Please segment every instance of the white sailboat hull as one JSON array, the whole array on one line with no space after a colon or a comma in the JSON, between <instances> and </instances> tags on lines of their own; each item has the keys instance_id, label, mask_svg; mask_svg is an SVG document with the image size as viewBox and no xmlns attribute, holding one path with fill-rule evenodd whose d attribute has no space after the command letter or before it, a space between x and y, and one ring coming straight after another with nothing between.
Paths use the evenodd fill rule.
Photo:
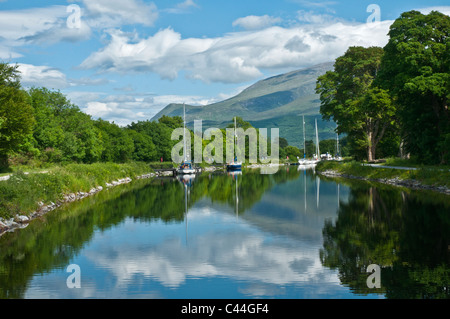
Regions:
<instances>
[{"instance_id":1,"label":"white sailboat hull","mask_svg":"<svg viewBox=\"0 0 450 319\"><path fill-rule=\"evenodd\" d=\"M310 160L303 159L299 160L299 165L313 165L317 163L319 161L315 160Z\"/></svg>"},{"instance_id":2,"label":"white sailboat hull","mask_svg":"<svg viewBox=\"0 0 450 319\"><path fill-rule=\"evenodd\" d=\"M177 172L179 174L195 174L195 169L178 169Z\"/></svg>"}]
</instances>

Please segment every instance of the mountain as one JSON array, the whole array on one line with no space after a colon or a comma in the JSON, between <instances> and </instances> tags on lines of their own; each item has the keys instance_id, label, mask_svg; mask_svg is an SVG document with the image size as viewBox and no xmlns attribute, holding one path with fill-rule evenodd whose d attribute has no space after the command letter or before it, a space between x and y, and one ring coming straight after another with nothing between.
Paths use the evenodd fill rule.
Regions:
<instances>
[{"instance_id":1,"label":"mountain","mask_svg":"<svg viewBox=\"0 0 450 319\"><path fill-rule=\"evenodd\" d=\"M251 123L254 127L263 128L280 128L280 137L285 137L291 145L302 147L303 139L303 134L301 116L305 116L307 139L313 139L314 133L314 121L317 117L318 122L320 139L334 138L335 123L331 122L323 122L319 113L320 103L319 97L315 92L317 77L332 69L334 63L324 63L309 68L298 70L261 80L230 99L204 106L198 106L186 105L186 121L190 127L194 120L203 120L203 128L214 127L224 127L231 123L234 116L239 116ZM170 104L151 119L156 120L164 115L171 116L183 116L183 104Z\"/></svg>"}]
</instances>

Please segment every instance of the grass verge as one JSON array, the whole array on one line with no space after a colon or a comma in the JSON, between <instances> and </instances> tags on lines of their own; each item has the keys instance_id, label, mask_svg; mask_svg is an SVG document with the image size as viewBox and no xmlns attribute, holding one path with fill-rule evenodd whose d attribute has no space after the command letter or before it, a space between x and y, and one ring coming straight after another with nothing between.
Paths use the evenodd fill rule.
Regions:
<instances>
[{"instance_id":1,"label":"grass verge","mask_svg":"<svg viewBox=\"0 0 450 319\"><path fill-rule=\"evenodd\" d=\"M438 166L417 167L417 170L406 170L391 168L365 166L355 161L338 162L334 161L323 161L318 164L316 168L317 171L322 172L329 170L335 171L341 174L350 175L365 178L372 180L383 179L390 179L397 178L403 180L413 180L419 182L420 184L439 187L438 186L450 187L450 171L446 168Z\"/></svg>"},{"instance_id":2,"label":"grass verge","mask_svg":"<svg viewBox=\"0 0 450 319\"><path fill-rule=\"evenodd\" d=\"M107 163L83 164L71 164L63 166L58 166L50 168L47 173L35 173L25 174L20 171L13 173L9 180L0 182L0 217L6 218L10 218L18 214L27 215L38 208L38 202L46 203L55 202L62 199L63 194L79 192L87 192L96 187L101 186L105 187L107 182L129 177L133 179L137 176L145 174L152 171L148 164L139 162L132 162L123 164Z\"/></svg>"}]
</instances>

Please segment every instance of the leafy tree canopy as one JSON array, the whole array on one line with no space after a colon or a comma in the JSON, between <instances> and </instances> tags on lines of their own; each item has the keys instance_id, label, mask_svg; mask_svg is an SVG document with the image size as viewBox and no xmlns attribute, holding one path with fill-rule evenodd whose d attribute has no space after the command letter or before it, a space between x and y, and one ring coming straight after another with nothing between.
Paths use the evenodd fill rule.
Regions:
<instances>
[{"instance_id":1,"label":"leafy tree canopy","mask_svg":"<svg viewBox=\"0 0 450 319\"><path fill-rule=\"evenodd\" d=\"M350 47L344 55L336 59L334 69L319 77L317 81L316 91L320 96L321 103L320 112L325 120L333 120L338 124L337 133L346 133L355 145L366 150L368 161L375 159L376 146L383 137L386 130L393 122L393 117L395 113L395 106L392 102L387 91L377 87L373 83L379 70L384 49L377 47L364 48L360 47Z\"/></svg>"},{"instance_id":2,"label":"leafy tree canopy","mask_svg":"<svg viewBox=\"0 0 450 319\"><path fill-rule=\"evenodd\" d=\"M416 11L404 12L392 25L389 34L390 39L384 49L385 53L383 57L379 76L377 80L377 85L390 90L400 106L399 114L407 150L420 161L431 163L447 163L450 159L450 122L448 106L450 99L450 16L434 11L426 15Z\"/></svg>"}]
</instances>

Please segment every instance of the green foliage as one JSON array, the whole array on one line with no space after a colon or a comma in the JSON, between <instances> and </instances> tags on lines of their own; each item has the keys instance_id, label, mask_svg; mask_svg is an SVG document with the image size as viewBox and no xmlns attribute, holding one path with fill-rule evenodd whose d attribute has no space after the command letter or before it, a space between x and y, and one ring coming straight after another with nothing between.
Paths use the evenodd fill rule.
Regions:
<instances>
[{"instance_id":1,"label":"green foliage","mask_svg":"<svg viewBox=\"0 0 450 319\"><path fill-rule=\"evenodd\" d=\"M78 107L72 104L62 93L55 91L50 91L45 88L33 88L29 91L34 111L34 115L36 119L36 124L33 131L33 140L42 155L44 161L56 163L61 162L77 162L92 163L100 160L104 147L100 137L100 131L94 126L94 122L90 116L80 111Z\"/></svg>"},{"instance_id":2,"label":"green foliage","mask_svg":"<svg viewBox=\"0 0 450 319\"><path fill-rule=\"evenodd\" d=\"M381 289L377 292L383 292L388 299L448 299L449 295L448 291L450 270L448 266L448 252L446 241L449 235L450 220L447 212L449 207L445 196L431 196L426 192L412 192L399 188L384 187L355 181L351 183L351 191L347 201L339 203L337 222L327 221L323 230L324 240L323 249L320 250L320 257L323 264L339 271L339 277L342 283L349 286L355 293L366 294L374 291L366 287L367 267L371 264L381 265Z\"/></svg>"},{"instance_id":3,"label":"green foliage","mask_svg":"<svg viewBox=\"0 0 450 319\"><path fill-rule=\"evenodd\" d=\"M317 79L316 91L320 96L321 103L320 112L325 120L333 120L338 124L337 133L346 133L356 153L365 149L369 161L375 159L376 148L387 130L391 128L394 123L396 108L387 91L372 85L380 66L383 49L376 47L365 48L361 47L350 47L344 55L335 60L334 71L329 71Z\"/></svg>"},{"instance_id":4,"label":"green foliage","mask_svg":"<svg viewBox=\"0 0 450 319\"><path fill-rule=\"evenodd\" d=\"M179 116L170 117L165 115L164 115L157 121L162 124L163 124L172 129L183 127L183 118L182 118Z\"/></svg>"},{"instance_id":5,"label":"green foliage","mask_svg":"<svg viewBox=\"0 0 450 319\"><path fill-rule=\"evenodd\" d=\"M14 150L26 140L32 132L32 128L34 123L34 119L28 96L20 87L20 77L17 65L13 66L5 63L0 63L0 170L5 169L8 165L8 154Z\"/></svg>"},{"instance_id":6,"label":"green foliage","mask_svg":"<svg viewBox=\"0 0 450 319\"><path fill-rule=\"evenodd\" d=\"M8 86L3 84L0 88L0 146L0 168L8 166L7 159L8 153L23 143L32 131L34 119L28 96L24 91L15 87L15 85ZM0 82L2 77L0 74Z\"/></svg>"},{"instance_id":7,"label":"green foliage","mask_svg":"<svg viewBox=\"0 0 450 319\"><path fill-rule=\"evenodd\" d=\"M52 91L46 88L32 88L27 92L20 90L20 76L16 67L0 63L0 160L3 166L7 165L9 154L13 163L33 164L44 167L46 163L85 163L108 162L124 163L131 160L148 162L159 161L161 157L166 161L171 161L171 150L175 142L171 140L172 130L178 127L182 127L183 122L181 117L172 117L164 116L157 122L146 122L133 123L127 127L120 127L114 123L107 122L101 119L95 121L73 104L60 91Z\"/></svg>"},{"instance_id":8,"label":"green foliage","mask_svg":"<svg viewBox=\"0 0 450 319\"><path fill-rule=\"evenodd\" d=\"M156 147L153 142L150 136L143 134L139 133L136 131L129 129L128 128L127 132L130 137L133 141L134 145L134 151L132 154L132 159L136 161L140 161L149 162L155 160L157 156Z\"/></svg>"},{"instance_id":9,"label":"green foliage","mask_svg":"<svg viewBox=\"0 0 450 319\"><path fill-rule=\"evenodd\" d=\"M422 163L448 163L449 157L449 145L448 138L450 131L450 120L448 107L450 99L450 16L434 11L426 15L416 11L404 12L391 26L389 34L390 39L384 50L384 54L378 79L378 85L390 90L400 107L398 114L401 121L402 134L406 149L412 156L416 156Z\"/></svg>"},{"instance_id":10,"label":"green foliage","mask_svg":"<svg viewBox=\"0 0 450 319\"><path fill-rule=\"evenodd\" d=\"M287 138L280 137L279 140L279 145L280 149L287 147L289 144L287 140L285 139Z\"/></svg>"},{"instance_id":11,"label":"green foliage","mask_svg":"<svg viewBox=\"0 0 450 319\"><path fill-rule=\"evenodd\" d=\"M10 218L17 214L28 214L38 208L38 202L42 202L47 204L61 200L63 194L81 192L88 192L93 188L99 186L105 187L107 182L111 182L126 177L134 178L139 175L148 173L151 170L147 164L140 162L130 162L125 164L105 163L83 164L71 164L64 166L54 168L47 173L39 173L25 174L21 172L14 173L9 180L0 182L0 217Z\"/></svg>"},{"instance_id":12,"label":"green foliage","mask_svg":"<svg viewBox=\"0 0 450 319\"><path fill-rule=\"evenodd\" d=\"M182 127L182 122L179 118L172 121L168 117L164 117L158 122L144 121L140 121L136 123L133 123L127 127L139 133L150 137L152 141L155 146L155 151L150 152L152 153L151 161L157 161L163 158L163 161L171 161L171 151L176 142L171 140L171 135L174 128L178 125L178 127Z\"/></svg>"},{"instance_id":13,"label":"green foliage","mask_svg":"<svg viewBox=\"0 0 450 319\"><path fill-rule=\"evenodd\" d=\"M118 126L113 123L100 119L95 122L95 126L99 129L101 138L103 142L104 149L101 156L101 160L107 162L125 162L131 159L134 151L134 146L133 139L129 135L127 130Z\"/></svg>"},{"instance_id":14,"label":"green foliage","mask_svg":"<svg viewBox=\"0 0 450 319\"><path fill-rule=\"evenodd\" d=\"M242 119L244 118L237 116L236 117L236 126L237 128L241 128L245 130L253 127L250 123ZM228 124L227 128L234 128L234 117L231 122Z\"/></svg>"},{"instance_id":15,"label":"green foliage","mask_svg":"<svg viewBox=\"0 0 450 319\"><path fill-rule=\"evenodd\" d=\"M326 140L321 140L319 143L320 152L323 154L329 153L327 154L335 155L336 153L336 140L334 139L330 139Z\"/></svg>"},{"instance_id":16,"label":"green foliage","mask_svg":"<svg viewBox=\"0 0 450 319\"><path fill-rule=\"evenodd\" d=\"M302 153L297 147L288 145L290 146L285 147L284 150L286 158L287 156L289 157L289 161L293 161L293 162L297 161L297 157L299 158L303 158L303 154Z\"/></svg>"},{"instance_id":17,"label":"green foliage","mask_svg":"<svg viewBox=\"0 0 450 319\"><path fill-rule=\"evenodd\" d=\"M20 89L21 85L20 82L20 75L18 69L18 65L13 66L7 63L1 63L0 61L0 87L9 87L11 88Z\"/></svg>"}]
</instances>

